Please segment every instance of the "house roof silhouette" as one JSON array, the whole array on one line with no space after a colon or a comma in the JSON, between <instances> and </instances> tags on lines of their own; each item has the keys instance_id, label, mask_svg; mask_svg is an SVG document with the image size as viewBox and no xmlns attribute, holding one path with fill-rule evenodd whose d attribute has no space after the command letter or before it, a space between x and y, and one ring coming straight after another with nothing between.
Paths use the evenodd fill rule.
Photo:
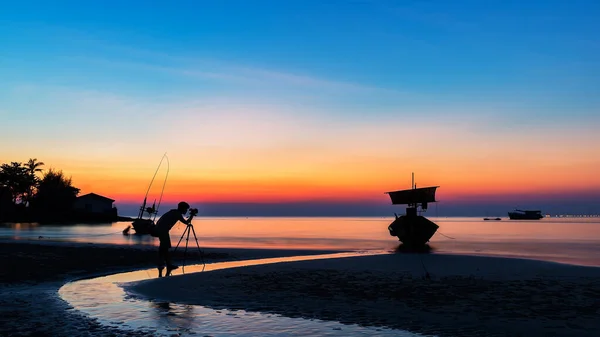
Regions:
<instances>
[{"instance_id":1,"label":"house roof silhouette","mask_svg":"<svg viewBox=\"0 0 600 337\"><path fill-rule=\"evenodd\" d=\"M90 193L77 197L77 199L90 199L103 200L112 202L116 201L114 200L104 196L93 193Z\"/></svg>"}]
</instances>

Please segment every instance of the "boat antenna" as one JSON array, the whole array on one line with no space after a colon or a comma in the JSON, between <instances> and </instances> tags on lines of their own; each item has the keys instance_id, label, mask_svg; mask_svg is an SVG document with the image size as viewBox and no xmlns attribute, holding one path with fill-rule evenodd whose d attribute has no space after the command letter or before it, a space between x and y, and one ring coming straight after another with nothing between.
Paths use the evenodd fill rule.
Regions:
<instances>
[{"instance_id":1,"label":"boat antenna","mask_svg":"<svg viewBox=\"0 0 600 337\"><path fill-rule=\"evenodd\" d=\"M163 184L157 208L155 210L153 221L155 220L158 213L158 210L160 206L162 199L166 183L169 172L170 167L170 163L166 153L163 155L163 159L166 158L167 160L167 170ZM162 163L162 158L161 161Z\"/></svg>"},{"instance_id":2,"label":"boat antenna","mask_svg":"<svg viewBox=\"0 0 600 337\"><path fill-rule=\"evenodd\" d=\"M414 172L412 172L412 177L411 188L415 189L414 188Z\"/></svg>"},{"instance_id":3,"label":"boat antenna","mask_svg":"<svg viewBox=\"0 0 600 337\"><path fill-rule=\"evenodd\" d=\"M161 159L157 168L149 185L147 192L145 196L146 199L148 195L151 187L158 171L159 170L162 163L162 162L166 156L166 152Z\"/></svg>"}]
</instances>

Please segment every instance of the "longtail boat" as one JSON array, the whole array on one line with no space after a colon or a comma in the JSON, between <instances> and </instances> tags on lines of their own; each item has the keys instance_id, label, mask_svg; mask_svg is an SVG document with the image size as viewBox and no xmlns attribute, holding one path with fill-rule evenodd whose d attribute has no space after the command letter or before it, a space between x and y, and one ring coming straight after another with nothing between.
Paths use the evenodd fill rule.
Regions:
<instances>
[{"instance_id":1,"label":"longtail boat","mask_svg":"<svg viewBox=\"0 0 600 337\"><path fill-rule=\"evenodd\" d=\"M411 247L415 247L424 246L438 230L439 226L433 222L421 215L421 213L426 211L429 203L436 202L435 197L436 190L440 186L417 188L414 182L414 172L413 175L413 181L410 189L384 192L390 196L393 205L407 205L406 214L399 216L396 213L396 219L387 227L391 236L396 236L404 244Z\"/></svg>"}]
</instances>

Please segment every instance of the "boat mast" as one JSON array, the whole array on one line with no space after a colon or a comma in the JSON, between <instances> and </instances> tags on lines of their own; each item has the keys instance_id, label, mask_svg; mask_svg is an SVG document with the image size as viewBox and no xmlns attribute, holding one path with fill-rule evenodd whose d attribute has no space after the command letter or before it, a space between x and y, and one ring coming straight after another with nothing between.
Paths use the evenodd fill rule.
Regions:
<instances>
[{"instance_id":1,"label":"boat mast","mask_svg":"<svg viewBox=\"0 0 600 337\"><path fill-rule=\"evenodd\" d=\"M415 189L414 176L414 172L411 172L412 179L411 184L411 189ZM409 208L410 208L414 207L416 211L417 207L417 204L408 204Z\"/></svg>"},{"instance_id":2,"label":"boat mast","mask_svg":"<svg viewBox=\"0 0 600 337\"><path fill-rule=\"evenodd\" d=\"M147 197L149 193L156 176L161 166L163 161L166 157L166 152L165 152L160 161L152 178L145 195L142 207L140 208L140 212L138 216L141 219L145 210L145 207L147 203ZM164 187L166 183L166 178L165 176L165 180L163 183L163 188L159 202L159 207L160 205L160 200L162 200L162 195L164 191ZM168 175L169 166L167 169L167 177ZM149 214L150 219L151 218L153 214ZM167 164L168 162L168 157L167 159ZM155 202L153 203L156 203L156 199ZM154 204L153 207L154 209ZM156 213L155 216L156 218Z\"/></svg>"},{"instance_id":3,"label":"boat mast","mask_svg":"<svg viewBox=\"0 0 600 337\"><path fill-rule=\"evenodd\" d=\"M142 205L140 208L140 211L138 215L138 219L142 219L144 210L145 210L145 208L147 197L145 197Z\"/></svg>"}]
</instances>

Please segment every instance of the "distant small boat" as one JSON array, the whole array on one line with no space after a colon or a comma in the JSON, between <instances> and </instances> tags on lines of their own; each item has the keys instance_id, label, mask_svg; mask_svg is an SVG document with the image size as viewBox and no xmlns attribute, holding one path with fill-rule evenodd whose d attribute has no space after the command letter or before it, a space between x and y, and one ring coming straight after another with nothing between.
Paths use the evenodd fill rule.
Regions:
<instances>
[{"instance_id":1,"label":"distant small boat","mask_svg":"<svg viewBox=\"0 0 600 337\"><path fill-rule=\"evenodd\" d=\"M517 209L513 212L508 212L509 218L512 220L538 220L543 218L544 216L540 213L543 213L539 210L521 210Z\"/></svg>"},{"instance_id":2,"label":"distant small boat","mask_svg":"<svg viewBox=\"0 0 600 337\"><path fill-rule=\"evenodd\" d=\"M494 218L486 218L488 217L482 219L487 221L490 220L499 221L502 219L498 217Z\"/></svg>"}]
</instances>

